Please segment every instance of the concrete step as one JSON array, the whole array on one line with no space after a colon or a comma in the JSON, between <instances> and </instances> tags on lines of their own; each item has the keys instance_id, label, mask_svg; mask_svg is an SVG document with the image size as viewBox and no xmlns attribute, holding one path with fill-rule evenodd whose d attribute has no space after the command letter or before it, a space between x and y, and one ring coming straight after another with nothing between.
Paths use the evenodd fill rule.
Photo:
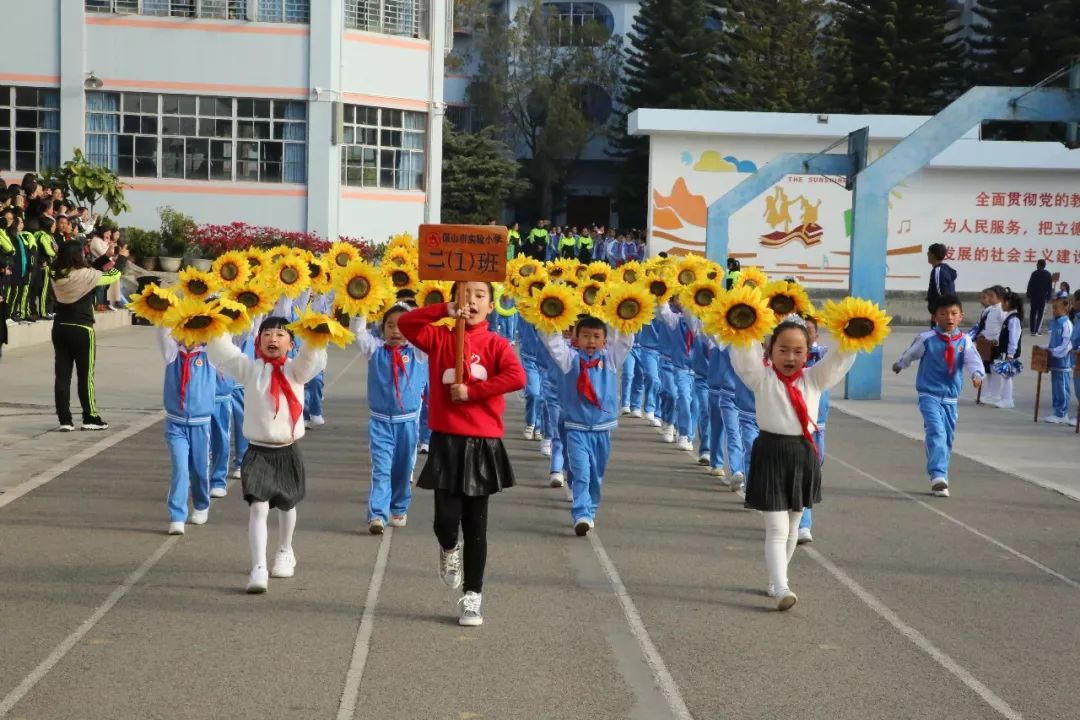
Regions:
<instances>
[{"instance_id":1,"label":"concrete step","mask_svg":"<svg viewBox=\"0 0 1080 720\"><path fill-rule=\"evenodd\" d=\"M51 342L51 333L54 321L41 320L30 324L17 324L8 326L8 348L13 349ZM126 310L95 312L95 329L99 332L130 326L132 322L132 314Z\"/></svg>"}]
</instances>

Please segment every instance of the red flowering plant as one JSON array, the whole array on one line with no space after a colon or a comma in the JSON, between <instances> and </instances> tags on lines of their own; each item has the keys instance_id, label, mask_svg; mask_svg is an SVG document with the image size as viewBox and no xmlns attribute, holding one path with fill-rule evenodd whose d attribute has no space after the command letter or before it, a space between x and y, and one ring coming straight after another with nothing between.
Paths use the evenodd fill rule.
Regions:
<instances>
[{"instance_id":1,"label":"red flowering plant","mask_svg":"<svg viewBox=\"0 0 1080 720\"><path fill-rule=\"evenodd\" d=\"M195 244L204 258L213 259L232 250L245 250L250 247L270 248L280 245L304 249L319 254L327 251L332 244L313 232L286 231L270 227L249 225L240 221L225 225L208 224L199 226L195 236ZM343 236L339 240L355 245L364 259L371 260L376 252L376 248L372 242Z\"/></svg>"}]
</instances>

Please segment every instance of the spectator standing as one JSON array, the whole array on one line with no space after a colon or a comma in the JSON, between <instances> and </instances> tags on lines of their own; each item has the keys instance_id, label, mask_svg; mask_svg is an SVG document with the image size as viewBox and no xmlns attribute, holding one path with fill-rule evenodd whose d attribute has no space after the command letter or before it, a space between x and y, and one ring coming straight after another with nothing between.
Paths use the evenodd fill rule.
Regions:
<instances>
[{"instance_id":1,"label":"spectator standing","mask_svg":"<svg viewBox=\"0 0 1080 720\"><path fill-rule=\"evenodd\" d=\"M1030 304L1030 331L1032 336L1041 335L1043 317L1046 304L1053 298L1053 279L1051 273L1046 270L1046 261L1041 259L1037 263L1037 268L1030 276L1026 292L1026 296Z\"/></svg>"},{"instance_id":2,"label":"spectator standing","mask_svg":"<svg viewBox=\"0 0 1080 720\"><path fill-rule=\"evenodd\" d=\"M932 268L930 275L927 297L928 312L933 315L936 302L939 297L947 296L951 297L955 295L955 283L957 272L944 262L947 250L946 246L940 243L934 243L928 247L927 259Z\"/></svg>"}]
</instances>

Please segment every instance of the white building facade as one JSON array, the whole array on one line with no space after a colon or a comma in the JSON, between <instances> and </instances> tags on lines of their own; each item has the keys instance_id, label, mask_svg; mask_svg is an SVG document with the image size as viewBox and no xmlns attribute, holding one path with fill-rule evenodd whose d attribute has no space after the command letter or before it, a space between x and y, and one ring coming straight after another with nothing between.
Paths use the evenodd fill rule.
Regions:
<instances>
[{"instance_id":1,"label":"white building facade","mask_svg":"<svg viewBox=\"0 0 1080 720\"><path fill-rule=\"evenodd\" d=\"M74 147L121 175L132 211L119 219L122 226L156 227L158 206L172 206L202 223L242 222L279 228L378 240L440 218L444 58L450 36L446 0L36 0L32 3L2 0L14 25L0 70L0 175L10 182L68 160Z\"/></svg>"}]
</instances>

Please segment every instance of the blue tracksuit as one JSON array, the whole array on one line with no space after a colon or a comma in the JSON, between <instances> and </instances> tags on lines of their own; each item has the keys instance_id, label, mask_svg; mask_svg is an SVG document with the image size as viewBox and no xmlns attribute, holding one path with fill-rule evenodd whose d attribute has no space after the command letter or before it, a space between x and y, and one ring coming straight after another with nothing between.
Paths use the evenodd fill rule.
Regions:
<instances>
[{"instance_id":1,"label":"blue tracksuit","mask_svg":"<svg viewBox=\"0 0 1080 720\"><path fill-rule=\"evenodd\" d=\"M234 381L230 404L233 453L233 469L238 471L248 448L248 442L243 433L243 429L245 406L245 389L243 384ZM250 358L254 358L255 352L255 344L254 331L241 337L234 338L243 352Z\"/></svg>"},{"instance_id":2,"label":"blue tracksuit","mask_svg":"<svg viewBox=\"0 0 1080 720\"><path fill-rule=\"evenodd\" d=\"M661 387L660 370L659 338L656 327L657 323L655 319L651 324L645 326L638 334L636 339L640 346L639 359L641 370L643 386L643 408L646 413L657 414L660 388Z\"/></svg>"},{"instance_id":3,"label":"blue tracksuit","mask_svg":"<svg viewBox=\"0 0 1080 720\"><path fill-rule=\"evenodd\" d=\"M190 493L195 510L206 510L210 503L210 423L214 409L217 373L201 347L190 351L180 347L165 330L159 336L165 363L163 402L166 414L165 437L171 459L171 473L167 504L171 522L185 522L188 515L188 497ZM188 375L186 386L182 385L185 365Z\"/></svg>"},{"instance_id":4,"label":"blue tracksuit","mask_svg":"<svg viewBox=\"0 0 1080 720\"><path fill-rule=\"evenodd\" d=\"M916 380L920 411L923 416L928 474L932 483L938 478L948 482L948 468L958 418L957 401L963 386L963 372L965 367L973 378L981 378L984 374L982 361L972 340L958 329L951 338L942 339L945 335L937 328L920 333L896 363L895 369L903 369L916 360L920 360ZM946 360L947 345L953 346L954 362L951 371Z\"/></svg>"},{"instance_id":5,"label":"blue tracksuit","mask_svg":"<svg viewBox=\"0 0 1080 720\"><path fill-rule=\"evenodd\" d=\"M690 360L694 383L691 431L699 437L698 455L710 456L711 433L710 428L710 411L708 381L709 357L711 351L702 333L696 333L694 337Z\"/></svg>"},{"instance_id":6,"label":"blue tracksuit","mask_svg":"<svg viewBox=\"0 0 1080 720\"><path fill-rule=\"evenodd\" d=\"M667 387L673 387L671 416L667 421L675 425L677 436L689 438L692 434L693 377L690 365L690 351L692 344L692 334L685 318L671 310L670 306L664 305L659 310L661 336L661 351L670 354L672 371L671 372L673 383Z\"/></svg>"},{"instance_id":7,"label":"blue tracksuit","mask_svg":"<svg viewBox=\"0 0 1080 720\"><path fill-rule=\"evenodd\" d=\"M634 403L635 397L635 377L639 374L638 361L641 349L635 346L624 361L620 378L620 390L621 404L623 408L634 410L640 410L640 397L638 398L636 406Z\"/></svg>"},{"instance_id":8,"label":"blue tracksuit","mask_svg":"<svg viewBox=\"0 0 1080 720\"><path fill-rule=\"evenodd\" d=\"M319 417L323 416L323 403L325 383L325 371L321 371L304 386L304 401L303 416L306 422L314 416ZM310 289L302 295L298 302L301 307L306 306L310 299L310 305L313 311L332 315L332 302L328 295L320 294L312 296ZM294 309L293 319L295 320L297 316Z\"/></svg>"},{"instance_id":9,"label":"blue tracksuit","mask_svg":"<svg viewBox=\"0 0 1080 720\"><path fill-rule=\"evenodd\" d=\"M544 340L551 354L552 359L562 372L559 382L559 394L565 428L573 497L572 516L575 523L581 520L594 520L601 500L601 489L611 446L611 433L618 425L618 369L630 350L634 338L610 332L608 347L589 356L583 351L573 348L559 335L545 336ZM577 387L579 374L586 371L598 401L599 407L582 396Z\"/></svg>"},{"instance_id":10,"label":"blue tracksuit","mask_svg":"<svg viewBox=\"0 0 1080 720\"><path fill-rule=\"evenodd\" d=\"M823 465L825 457L825 430L829 411L830 391L827 390L821 394L818 416L816 420L817 429L813 434L814 442L816 446L820 463ZM810 349L806 365L807 369L820 361L826 354L829 349L815 343ZM805 508L800 524L800 528L812 528L812 513L811 508Z\"/></svg>"},{"instance_id":11,"label":"blue tracksuit","mask_svg":"<svg viewBox=\"0 0 1080 720\"><path fill-rule=\"evenodd\" d=\"M732 473L736 472L736 464L741 465L743 452L739 422L739 413L735 403L735 384L736 376L730 360L729 348L714 345L709 356L709 370L707 379L711 404L710 433L710 467L723 469L725 444L727 452L727 464Z\"/></svg>"},{"instance_id":12,"label":"blue tracksuit","mask_svg":"<svg viewBox=\"0 0 1080 720\"><path fill-rule=\"evenodd\" d=\"M367 395L370 414L368 429L372 473L367 522L380 518L385 523L393 516L407 515L412 496L411 480L416 458L420 409L428 380L427 358L424 353L407 344L397 348L403 367L398 369L396 389L394 379L394 349L366 331L366 322L361 318L353 321L353 328L361 351L368 359Z\"/></svg>"},{"instance_id":13,"label":"blue tracksuit","mask_svg":"<svg viewBox=\"0 0 1080 720\"><path fill-rule=\"evenodd\" d=\"M562 421L562 411L560 403L559 390L562 373L546 346L541 346L538 359L541 369L544 416L543 423L547 431L546 437L551 440L551 456L549 466L549 473L563 473L568 476L566 464L565 426Z\"/></svg>"},{"instance_id":14,"label":"blue tracksuit","mask_svg":"<svg viewBox=\"0 0 1080 720\"><path fill-rule=\"evenodd\" d=\"M756 399L752 391L745 385L732 368L732 377L734 388L734 401L738 416L741 450L738 458L738 462L730 461L734 472L743 474L745 478L749 479L750 459L752 447L759 434L759 430L756 418Z\"/></svg>"},{"instance_id":15,"label":"blue tracksuit","mask_svg":"<svg viewBox=\"0 0 1080 720\"><path fill-rule=\"evenodd\" d=\"M1077 317L1078 321L1073 323L1073 328L1070 339L1074 362L1076 357L1075 353L1080 351L1080 316ZM1080 378L1074 378L1074 396L1080 401Z\"/></svg>"},{"instance_id":16,"label":"blue tracksuit","mask_svg":"<svg viewBox=\"0 0 1080 720\"><path fill-rule=\"evenodd\" d=\"M1071 351L1071 338L1073 334L1073 327L1068 317L1063 315L1052 320L1050 326L1050 335L1048 347L1050 351L1049 365L1051 378L1052 400L1054 415L1060 418L1067 418L1070 401L1070 392L1069 381L1073 364L1073 355Z\"/></svg>"},{"instance_id":17,"label":"blue tracksuit","mask_svg":"<svg viewBox=\"0 0 1080 720\"><path fill-rule=\"evenodd\" d=\"M210 431L211 488L225 488L227 484L227 476L229 468L230 432L232 419L233 397L236 383L232 378L219 371L216 374L214 405Z\"/></svg>"},{"instance_id":18,"label":"blue tracksuit","mask_svg":"<svg viewBox=\"0 0 1080 720\"><path fill-rule=\"evenodd\" d=\"M527 322L521 322L518 329L519 339L519 354L526 376L525 399L525 425L529 428L540 429L542 425L541 410L541 370L539 360L539 356L541 340L535 328Z\"/></svg>"}]
</instances>

